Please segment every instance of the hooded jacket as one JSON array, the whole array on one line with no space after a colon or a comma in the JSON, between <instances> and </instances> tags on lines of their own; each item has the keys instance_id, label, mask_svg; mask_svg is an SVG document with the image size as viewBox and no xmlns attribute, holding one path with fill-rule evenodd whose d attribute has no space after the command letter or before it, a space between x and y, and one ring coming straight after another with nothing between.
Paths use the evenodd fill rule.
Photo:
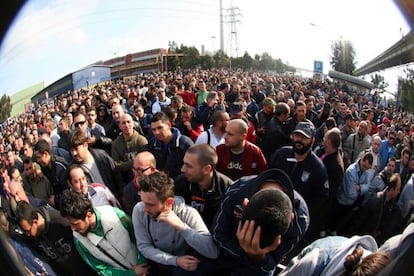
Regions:
<instances>
[{"instance_id":1,"label":"hooded jacket","mask_svg":"<svg viewBox=\"0 0 414 276\"><path fill-rule=\"evenodd\" d=\"M272 271L285 255L291 251L294 247L303 237L309 225L309 212L306 204L303 198L295 191L289 178L284 172L278 169L270 169L256 176L251 176L243 177L230 186L219 209L212 227L212 231L213 239L217 242L224 253L240 263L241 261L253 267L258 265L250 263L247 255L240 246L236 234L238 224L241 219L243 202L244 198L250 198L258 191L263 183L270 179L275 182L280 183L284 188L292 203L294 215L294 219L285 235L282 236L282 241L278 248L267 256L265 263L259 265L261 270Z\"/></svg>"},{"instance_id":2,"label":"hooded jacket","mask_svg":"<svg viewBox=\"0 0 414 276\"><path fill-rule=\"evenodd\" d=\"M155 157L157 165L158 170L166 172L174 180L181 172L181 168L183 164L183 158L187 149L195 144L188 136L182 135L178 129L173 127L171 130L173 137L168 144L165 144L161 141L155 137L151 138L148 144L148 149Z\"/></svg>"},{"instance_id":3,"label":"hooded jacket","mask_svg":"<svg viewBox=\"0 0 414 276\"><path fill-rule=\"evenodd\" d=\"M354 236L350 238L339 236L328 237L317 240L304 249L302 251L299 255L292 259L286 268L282 272L278 274L282 276L287 275L316 275L326 276L331 275L342 275L345 271L344 264L346 256L352 253L357 247L362 247L364 249L363 258L372 253L377 251L377 245L375 241L372 237L367 235L368 236Z\"/></svg>"},{"instance_id":4,"label":"hooded jacket","mask_svg":"<svg viewBox=\"0 0 414 276\"><path fill-rule=\"evenodd\" d=\"M175 196L172 211L186 224L183 230L178 231L165 222L160 222L149 216L144 210L144 205L141 201L134 207L132 216L135 235L137 242L137 248L145 257L157 263L165 265L177 266L176 261L177 257L185 255L189 247L193 249L202 255L208 258L216 258L219 252L217 247L213 240L209 231L202 219L197 210L185 204L184 198Z\"/></svg>"}]
</instances>

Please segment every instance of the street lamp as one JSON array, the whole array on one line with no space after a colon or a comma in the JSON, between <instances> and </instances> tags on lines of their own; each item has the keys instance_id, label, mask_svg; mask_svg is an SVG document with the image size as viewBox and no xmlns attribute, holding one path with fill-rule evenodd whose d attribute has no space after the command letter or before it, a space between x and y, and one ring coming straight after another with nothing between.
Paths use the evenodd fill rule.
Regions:
<instances>
[{"instance_id":1,"label":"street lamp","mask_svg":"<svg viewBox=\"0 0 414 276\"><path fill-rule=\"evenodd\" d=\"M213 47L213 52L212 50L214 56L215 48L215 40L216 36L211 36L213 45L212 49Z\"/></svg>"}]
</instances>

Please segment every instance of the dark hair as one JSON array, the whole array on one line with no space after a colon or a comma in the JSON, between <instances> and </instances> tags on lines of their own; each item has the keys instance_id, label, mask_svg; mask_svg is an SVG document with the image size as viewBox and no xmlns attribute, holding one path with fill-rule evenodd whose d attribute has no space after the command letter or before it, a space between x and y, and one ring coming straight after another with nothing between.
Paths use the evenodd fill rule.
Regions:
<instances>
[{"instance_id":1,"label":"dark hair","mask_svg":"<svg viewBox=\"0 0 414 276\"><path fill-rule=\"evenodd\" d=\"M152 174L145 176L141 177L140 183L141 191L146 192L154 192L159 200L164 203L169 197L174 197L174 184L172 179L164 172L159 172L157 171Z\"/></svg>"},{"instance_id":2,"label":"dark hair","mask_svg":"<svg viewBox=\"0 0 414 276\"><path fill-rule=\"evenodd\" d=\"M276 189L264 189L257 192L250 198L247 206L243 212L242 219L243 223L247 220L254 220L256 223L255 227L260 226L261 228L261 235L260 246L263 248L272 244L275 239L278 235L284 235L287 231L291 222L292 206L290 199L284 192Z\"/></svg>"},{"instance_id":3,"label":"dark hair","mask_svg":"<svg viewBox=\"0 0 414 276\"><path fill-rule=\"evenodd\" d=\"M169 119L169 117L163 112L159 112L155 113L151 119L151 123L157 122L158 121L162 121L164 123L170 122Z\"/></svg>"},{"instance_id":4,"label":"dark hair","mask_svg":"<svg viewBox=\"0 0 414 276\"><path fill-rule=\"evenodd\" d=\"M211 116L210 120L213 126L215 125L215 123L224 119L225 115L228 112L221 110L215 110Z\"/></svg>"},{"instance_id":5,"label":"dark hair","mask_svg":"<svg viewBox=\"0 0 414 276\"><path fill-rule=\"evenodd\" d=\"M80 166L82 165L76 164L72 164L68 167L70 168L67 168L66 173L66 178L70 183L72 179L71 178L71 172L75 169L80 168L81 170L85 170Z\"/></svg>"},{"instance_id":6,"label":"dark hair","mask_svg":"<svg viewBox=\"0 0 414 276\"><path fill-rule=\"evenodd\" d=\"M280 102L276 104L275 112L275 116L278 116L282 114L288 114L289 112L289 107L286 103L282 102Z\"/></svg>"},{"instance_id":7,"label":"dark hair","mask_svg":"<svg viewBox=\"0 0 414 276\"><path fill-rule=\"evenodd\" d=\"M69 134L68 141L68 145L70 149L78 146L83 144L87 141L87 137L85 133L81 130L79 129L75 129L74 131Z\"/></svg>"},{"instance_id":8,"label":"dark hair","mask_svg":"<svg viewBox=\"0 0 414 276\"><path fill-rule=\"evenodd\" d=\"M46 152L50 155L51 155L51 148L48 142L43 139L39 139L39 140L34 147L34 152L38 152L42 154Z\"/></svg>"},{"instance_id":9,"label":"dark hair","mask_svg":"<svg viewBox=\"0 0 414 276\"><path fill-rule=\"evenodd\" d=\"M32 161L32 159L28 157L24 157L23 160L23 164L30 164Z\"/></svg>"},{"instance_id":10,"label":"dark hair","mask_svg":"<svg viewBox=\"0 0 414 276\"><path fill-rule=\"evenodd\" d=\"M339 129L337 129L337 131L332 129L332 131L331 129L327 135L327 139L331 142L333 147L337 149L340 147L341 143L341 137Z\"/></svg>"},{"instance_id":11,"label":"dark hair","mask_svg":"<svg viewBox=\"0 0 414 276\"><path fill-rule=\"evenodd\" d=\"M364 250L361 248L356 248L351 254L347 255L344 263L345 271L342 276L354 275L353 276L362 275L366 276L377 275L391 260L390 256L385 252L376 252L369 255L361 260Z\"/></svg>"},{"instance_id":12,"label":"dark hair","mask_svg":"<svg viewBox=\"0 0 414 276\"><path fill-rule=\"evenodd\" d=\"M34 208L28 203L24 201L18 201L17 204L15 213L17 221L20 223L22 220L26 220L31 226L32 224L34 219L38 219L38 215L36 209Z\"/></svg>"},{"instance_id":13,"label":"dark hair","mask_svg":"<svg viewBox=\"0 0 414 276\"><path fill-rule=\"evenodd\" d=\"M368 160L369 164L372 165L373 161L373 157L372 153L368 152L369 153L365 153L362 157L361 160L365 161Z\"/></svg>"},{"instance_id":14,"label":"dark hair","mask_svg":"<svg viewBox=\"0 0 414 276\"><path fill-rule=\"evenodd\" d=\"M60 210L60 214L64 217L70 217L76 219L85 219L88 212L92 212L93 210L92 204L87 195L71 190L65 190L62 195L61 202Z\"/></svg>"},{"instance_id":15,"label":"dark hair","mask_svg":"<svg viewBox=\"0 0 414 276\"><path fill-rule=\"evenodd\" d=\"M336 121L334 117L328 117L325 122L325 126L329 129L331 129L335 127L337 127L337 125Z\"/></svg>"},{"instance_id":16,"label":"dark hair","mask_svg":"<svg viewBox=\"0 0 414 276\"><path fill-rule=\"evenodd\" d=\"M199 155L198 156L198 162L201 166L210 165L211 165L213 169L214 169L218 161L218 157L216 152L210 145L206 144L196 144L187 149L186 153Z\"/></svg>"}]
</instances>

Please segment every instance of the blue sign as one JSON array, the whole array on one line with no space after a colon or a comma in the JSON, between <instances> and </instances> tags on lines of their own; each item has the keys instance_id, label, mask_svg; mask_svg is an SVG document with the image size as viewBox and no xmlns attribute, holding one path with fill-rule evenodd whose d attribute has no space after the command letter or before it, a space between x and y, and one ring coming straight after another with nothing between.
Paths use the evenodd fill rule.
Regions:
<instances>
[{"instance_id":1,"label":"blue sign","mask_svg":"<svg viewBox=\"0 0 414 276\"><path fill-rule=\"evenodd\" d=\"M323 72L323 62L321 61L314 61L314 72L318 72L321 73Z\"/></svg>"}]
</instances>

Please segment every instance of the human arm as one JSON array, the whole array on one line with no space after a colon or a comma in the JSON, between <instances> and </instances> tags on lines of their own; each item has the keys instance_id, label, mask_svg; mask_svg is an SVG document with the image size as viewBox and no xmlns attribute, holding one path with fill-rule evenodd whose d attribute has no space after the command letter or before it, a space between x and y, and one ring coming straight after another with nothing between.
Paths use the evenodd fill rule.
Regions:
<instances>
[{"instance_id":1,"label":"human arm","mask_svg":"<svg viewBox=\"0 0 414 276\"><path fill-rule=\"evenodd\" d=\"M148 259L160 264L166 265L177 266L177 256L175 256L159 249L154 246L152 239L148 233L149 227L148 223L150 223L152 219L147 216L143 210L143 207L141 203L139 203L134 207L132 217L134 232L137 242L137 249Z\"/></svg>"},{"instance_id":2,"label":"human arm","mask_svg":"<svg viewBox=\"0 0 414 276\"><path fill-rule=\"evenodd\" d=\"M180 235L184 238L188 245L202 255L208 258L215 258L219 255L219 250L214 242L208 229L204 223L198 211L193 208L189 206L185 206L186 209L180 214L180 218L173 210L162 212L158 217L158 221L163 221L171 226L180 233Z\"/></svg>"}]
</instances>

